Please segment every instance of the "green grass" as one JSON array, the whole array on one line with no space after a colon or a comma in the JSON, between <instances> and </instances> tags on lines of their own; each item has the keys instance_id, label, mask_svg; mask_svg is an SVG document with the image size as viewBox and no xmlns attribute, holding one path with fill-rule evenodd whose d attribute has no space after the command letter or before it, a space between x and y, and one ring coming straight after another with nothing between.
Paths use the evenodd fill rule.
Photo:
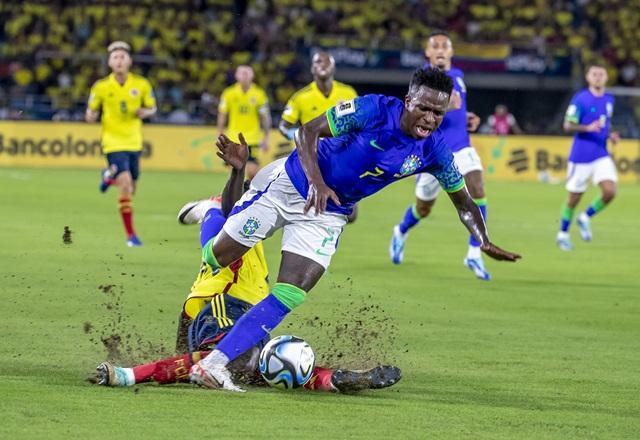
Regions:
<instances>
[{"instance_id":1,"label":"green grass","mask_svg":"<svg viewBox=\"0 0 640 440\"><path fill-rule=\"evenodd\" d=\"M99 195L95 172L12 169L0 169L0 273L2 340L0 347L0 438L175 438L189 436L220 438L467 438L534 439L637 438L640 427L640 283L638 279L640 186L621 186L618 200L594 220L594 243L580 243L574 230L575 253L562 253L553 245L557 219L564 191L560 185L489 183L489 222L495 243L525 255L518 264L488 262L494 282L477 282L461 264L467 237L445 197L441 197L431 218L412 232L403 265L395 268L387 259L389 232L412 199L412 180L405 181L362 203L358 222L346 229L331 269L300 309L287 319L284 329L308 338L320 356L333 345L344 352L345 362L362 361L364 351L351 351L353 338L328 338L332 328L317 330L307 322L317 316L324 322L357 320L356 310L369 303L385 311L364 316L384 323L363 328L383 333L370 352L379 360L394 360L404 370L404 378L395 388L353 396L254 389L242 396L185 386L143 386L134 389L108 389L89 384L85 378L106 355L97 338L115 324L120 332L142 333L153 345L173 343L177 314L200 264L196 229L177 225L174 214L184 201L204 196L222 187L224 175L145 172L135 202L137 227L146 246L140 249L126 249L113 193ZM277 271L279 236L267 241L267 254L274 276ZM103 305L115 300L97 287L113 283L123 299L114 310ZM73 229L73 245L62 245L63 226ZM116 324L118 306L126 317ZM85 334L84 323L91 323L93 330Z\"/></svg>"}]
</instances>

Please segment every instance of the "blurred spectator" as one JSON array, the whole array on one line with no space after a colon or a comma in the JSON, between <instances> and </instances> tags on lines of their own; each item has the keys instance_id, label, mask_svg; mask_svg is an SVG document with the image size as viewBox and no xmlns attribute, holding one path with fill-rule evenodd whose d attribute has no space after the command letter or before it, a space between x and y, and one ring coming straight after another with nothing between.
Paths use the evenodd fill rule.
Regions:
<instances>
[{"instance_id":1,"label":"blurred spectator","mask_svg":"<svg viewBox=\"0 0 640 440\"><path fill-rule=\"evenodd\" d=\"M499 135L518 134L522 134L522 131L513 115L508 110L507 106L500 104L495 107L494 114L488 117L487 123L491 134Z\"/></svg>"}]
</instances>

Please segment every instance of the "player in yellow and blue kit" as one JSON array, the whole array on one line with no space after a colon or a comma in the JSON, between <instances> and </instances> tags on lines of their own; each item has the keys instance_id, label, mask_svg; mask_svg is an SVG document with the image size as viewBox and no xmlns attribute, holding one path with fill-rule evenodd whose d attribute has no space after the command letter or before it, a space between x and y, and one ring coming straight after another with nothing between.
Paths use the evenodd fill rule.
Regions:
<instances>
[{"instance_id":1,"label":"player in yellow and blue kit","mask_svg":"<svg viewBox=\"0 0 640 440\"><path fill-rule=\"evenodd\" d=\"M442 133L438 130L449 104L453 86L452 79L438 69L416 69L404 100L380 95L367 95L341 104L301 127L295 134L296 148L279 168L260 171L257 178L265 178L266 184L251 189L237 202L216 241L204 249L203 258L215 271L228 266L278 229L283 229L281 265L277 281L268 296L245 314L209 355L190 369L191 380L204 386L222 388L233 391L242 391L233 381L227 365L256 345L294 309L302 304L308 291L312 289L326 270L337 247L340 235L354 204L398 180L423 172L434 175L457 209L461 221L479 242L483 252L497 260L516 261L521 256L503 250L490 242L481 213L466 189L464 180L455 166L453 156ZM227 148L238 148L231 142L223 138L218 142Z\"/></svg>"},{"instance_id":2,"label":"player in yellow and blue kit","mask_svg":"<svg viewBox=\"0 0 640 440\"><path fill-rule=\"evenodd\" d=\"M247 165L247 179L252 180L259 168L259 163L257 153L258 148L264 151L268 151L269 134L271 127L271 119L267 95L264 90L253 82L254 76L253 70L250 66L242 65L237 68L235 74L236 83L224 90L220 98L217 123L219 134L225 134L235 142L239 142L238 136L241 131L249 146L249 161Z\"/></svg>"},{"instance_id":3,"label":"player in yellow and blue kit","mask_svg":"<svg viewBox=\"0 0 640 440\"><path fill-rule=\"evenodd\" d=\"M129 72L132 62L129 45L121 41L117 41L108 46L108 63L112 71L110 75L97 81L92 87L85 116L86 122L95 122L101 112L102 134L102 150L108 160L108 168L102 172L101 192L105 192L112 183L119 187L119 209L126 232L128 246L141 246L142 244L134 230L132 200L140 170L139 165L140 154L142 150L142 120L156 113L156 103L150 83L143 77Z\"/></svg>"}]
</instances>

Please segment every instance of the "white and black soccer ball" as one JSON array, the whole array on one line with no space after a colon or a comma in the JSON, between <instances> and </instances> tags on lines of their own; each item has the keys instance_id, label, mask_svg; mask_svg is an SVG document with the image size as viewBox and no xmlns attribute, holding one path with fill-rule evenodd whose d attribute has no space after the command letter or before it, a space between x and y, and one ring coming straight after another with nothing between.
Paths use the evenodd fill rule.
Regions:
<instances>
[{"instance_id":1,"label":"white and black soccer ball","mask_svg":"<svg viewBox=\"0 0 640 440\"><path fill-rule=\"evenodd\" d=\"M259 361L259 370L264 379L270 386L284 389L297 388L303 386L311 377L314 369L315 361L315 356L313 351L309 344L301 338L290 335L282 335L272 339L265 345L260 354Z\"/></svg>"}]
</instances>

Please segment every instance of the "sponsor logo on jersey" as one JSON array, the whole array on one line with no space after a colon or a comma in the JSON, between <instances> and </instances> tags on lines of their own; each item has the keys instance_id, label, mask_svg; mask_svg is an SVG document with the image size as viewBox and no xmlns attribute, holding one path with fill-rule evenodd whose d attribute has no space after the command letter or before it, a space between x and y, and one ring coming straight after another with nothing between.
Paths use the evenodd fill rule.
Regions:
<instances>
[{"instance_id":1,"label":"sponsor logo on jersey","mask_svg":"<svg viewBox=\"0 0 640 440\"><path fill-rule=\"evenodd\" d=\"M138 89L134 88L133 87L130 91L130 95L133 97L137 97L139 94L139 93Z\"/></svg>"},{"instance_id":2,"label":"sponsor logo on jersey","mask_svg":"<svg viewBox=\"0 0 640 440\"><path fill-rule=\"evenodd\" d=\"M356 109L354 100L350 100L336 105L335 109L335 113L337 117L341 117L350 114L354 113Z\"/></svg>"}]
</instances>

